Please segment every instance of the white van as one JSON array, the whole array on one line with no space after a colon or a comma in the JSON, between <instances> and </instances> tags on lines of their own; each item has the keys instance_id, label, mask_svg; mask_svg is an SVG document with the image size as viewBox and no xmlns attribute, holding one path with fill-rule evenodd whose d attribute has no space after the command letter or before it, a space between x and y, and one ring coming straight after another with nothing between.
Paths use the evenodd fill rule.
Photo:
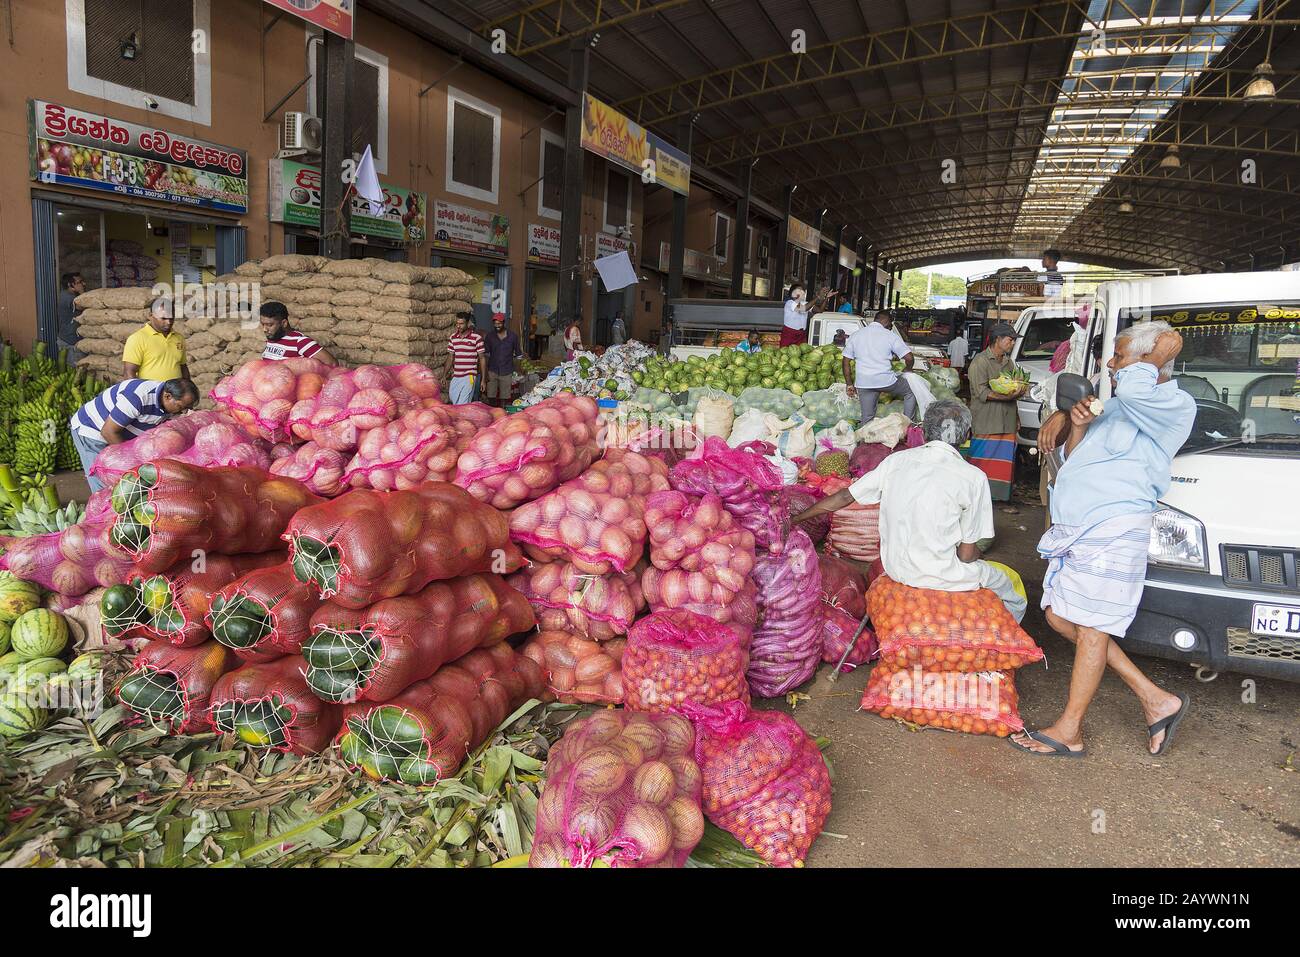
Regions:
<instances>
[{"instance_id":1,"label":"white van","mask_svg":"<svg viewBox=\"0 0 1300 957\"><path fill-rule=\"evenodd\" d=\"M1165 320L1180 331L1185 342L1174 371L1179 385L1195 397L1199 413L1190 438L1172 463L1172 482L1153 523L1145 588L1138 614L1123 643L1125 649L1200 665L1205 669L1300 680L1300 272L1269 272L1157 278L1106 283L1096 290L1090 325L1090 342L1101 336L1101 368L1112 357L1116 333L1137 320ZM1112 393L1108 375L1101 375L1101 397ZM1097 373L1098 362L1088 355L1086 375Z\"/></svg>"},{"instance_id":2,"label":"white van","mask_svg":"<svg viewBox=\"0 0 1300 957\"><path fill-rule=\"evenodd\" d=\"M1075 328L1077 302L1067 306L1048 304L1032 306L1023 310L1014 324L1018 336L1010 358L1019 367L1029 371L1031 383L1037 385L1050 375L1050 361L1061 343L1069 340ZM1017 400L1018 418L1017 445L1036 449L1040 418L1041 403L1026 394Z\"/></svg>"}]
</instances>

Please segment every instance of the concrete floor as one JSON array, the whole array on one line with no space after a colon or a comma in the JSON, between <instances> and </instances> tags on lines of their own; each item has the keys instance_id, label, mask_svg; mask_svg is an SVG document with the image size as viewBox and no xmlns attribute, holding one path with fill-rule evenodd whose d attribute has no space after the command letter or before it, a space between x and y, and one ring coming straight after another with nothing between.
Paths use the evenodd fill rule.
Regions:
<instances>
[{"instance_id":1,"label":"concrete floor","mask_svg":"<svg viewBox=\"0 0 1300 957\"><path fill-rule=\"evenodd\" d=\"M831 666L823 665L792 713L809 732L829 737L836 778L833 812L808 858L808 866L1298 866L1300 855L1300 684L1256 679L1256 704L1242 704L1242 677L1223 673L1211 683L1199 682L1189 667L1144 657L1137 661L1159 685L1191 696L1192 708L1168 754L1158 759L1147 755L1144 719L1134 696L1109 672L1089 712L1084 736L1090 753L1082 761L1022 755L1001 739L935 730L911 731L907 726L856 709L869 669L861 668L830 683ZM1053 722L1066 700L1073 646L1049 630L1040 611L1042 565L1034 549L1044 522L1034 489L1021 488L1010 507L994 504L998 538L988 556L1014 566L1025 579L1031 607L1023 625L1045 650L1047 661L1017 673L1021 715L1030 728ZM791 710L784 701L766 705Z\"/></svg>"}]
</instances>

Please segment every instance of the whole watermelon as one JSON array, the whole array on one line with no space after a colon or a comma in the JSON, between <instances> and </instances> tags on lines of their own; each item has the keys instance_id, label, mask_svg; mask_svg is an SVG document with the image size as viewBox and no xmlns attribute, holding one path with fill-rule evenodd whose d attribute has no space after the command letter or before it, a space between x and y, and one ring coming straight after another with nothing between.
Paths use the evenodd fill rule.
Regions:
<instances>
[{"instance_id":1,"label":"whole watermelon","mask_svg":"<svg viewBox=\"0 0 1300 957\"><path fill-rule=\"evenodd\" d=\"M12 623L23 614L38 607L40 603L40 592L36 585L18 578L11 573L0 571L0 622Z\"/></svg>"},{"instance_id":2,"label":"whole watermelon","mask_svg":"<svg viewBox=\"0 0 1300 957\"><path fill-rule=\"evenodd\" d=\"M0 697L0 737L16 738L41 729L48 722L49 714L45 709L29 705L26 696L20 693L8 693Z\"/></svg>"},{"instance_id":3,"label":"whole watermelon","mask_svg":"<svg viewBox=\"0 0 1300 957\"><path fill-rule=\"evenodd\" d=\"M24 613L13 623L10 637L13 650L28 659L57 656L63 649L68 641L68 625L62 615L47 609L37 608Z\"/></svg>"}]
</instances>

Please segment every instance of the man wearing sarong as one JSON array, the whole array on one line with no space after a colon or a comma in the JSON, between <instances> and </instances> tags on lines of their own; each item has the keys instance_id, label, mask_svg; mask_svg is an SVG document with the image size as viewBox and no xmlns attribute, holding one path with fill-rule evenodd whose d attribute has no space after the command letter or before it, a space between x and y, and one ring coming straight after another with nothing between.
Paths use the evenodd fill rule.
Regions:
<instances>
[{"instance_id":1,"label":"man wearing sarong","mask_svg":"<svg viewBox=\"0 0 1300 957\"><path fill-rule=\"evenodd\" d=\"M1065 460L1050 491L1052 525L1037 547L1048 563L1041 603L1050 626L1076 646L1068 700L1063 714L1050 726L1011 736L1013 746L1034 754L1079 757L1085 753L1082 722L1108 665L1139 698L1147 723L1149 752L1163 755L1190 702L1153 684L1122 650L1119 643L1135 616L1144 586L1151 521L1158 501L1170 484L1171 461L1191 432L1196 412L1194 399L1169 378L1183 340L1166 322L1138 322L1119 333L1109 365L1113 393L1100 415L1094 415L1088 400L1075 404L1067 417L1057 414L1044 423L1050 443L1062 438Z\"/></svg>"},{"instance_id":2,"label":"man wearing sarong","mask_svg":"<svg viewBox=\"0 0 1300 957\"><path fill-rule=\"evenodd\" d=\"M1009 501L1013 489L1019 392L1006 395L995 392L989 382L1014 368L1010 355L1018 335L1010 324L1001 321L992 327L988 346L970 362L968 373L973 430L969 461L988 476L993 501Z\"/></svg>"}]
</instances>

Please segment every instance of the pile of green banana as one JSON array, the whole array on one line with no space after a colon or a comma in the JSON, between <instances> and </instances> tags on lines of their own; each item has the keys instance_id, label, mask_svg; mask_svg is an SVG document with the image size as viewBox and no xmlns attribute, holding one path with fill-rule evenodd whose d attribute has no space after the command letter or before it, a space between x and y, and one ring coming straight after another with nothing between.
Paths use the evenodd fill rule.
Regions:
<instances>
[{"instance_id":1,"label":"pile of green banana","mask_svg":"<svg viewBox=\"0 0 1300 957\"><path fill-rule=\"evenodd\" d=\"M50 476L43 473L16 476L8 465L0 465L0 530L0 536L25 537L60 531L79 522L84 515L84 507L75 501L61 506L56 491L50 483Z\"/></svg>"},{"instance_id":2,"label":"pile of green banana","mask_svg":"<svg viewBox=\"0 0 1300 957\"><path fill-rule=\"evenodd\" d=\"M105 384L68 365L66 353L61 351L56 359L49 358L44 343L36 344L30 357L23 358L7 342L0 346L0 425L0 462L9 463L19 474L26 475L80 467L80 460L69 429L69 419L78 408L106 388Z\"/></svg>"}]
</instances>

